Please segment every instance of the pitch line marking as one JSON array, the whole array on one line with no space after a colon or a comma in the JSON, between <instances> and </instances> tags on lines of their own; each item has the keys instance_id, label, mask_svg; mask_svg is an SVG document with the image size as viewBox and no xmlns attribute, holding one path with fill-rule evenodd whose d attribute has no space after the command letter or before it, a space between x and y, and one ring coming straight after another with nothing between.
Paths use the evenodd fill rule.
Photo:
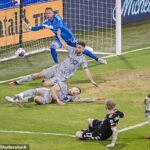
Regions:
<instances>
[{"instance_id":1,"label":"pitch line marking","mask_svg":"<svg viewBox=\"0 0 150 150\"><path fill-rule=\"evenodd\" d=\"M143 50L150 49L150 47L146 47L144 48L138 49L130 51L128 51L121 54L124 55L130 53L137 52ZM12 81L17 80L26 76L21 76L19 77L7 80L0 81L0 84L5 83ZM101 57L104 58L109 58L117 56L119 56L114 54L112 55ZM89 60L89 62L90 62L95 60Z\"/></svg>"},{"instance_id":2,"label":"pitch line marking","mask_svg":"<svg viewBox=\"0 0 150 150\"><path fill-rule=\"evenodd\" d=\"M66 137L70 137L75 138L75 135L60 133L56 133L42 132L38 132L26 131L22 131L8 130L0 130L0 133L9 133L24 134L31 134L44 135L59 136ZM133 126L128 126L130 127L124 128L119 130L118 133L120 133L130 130L141 127L149 123L148 122L148 121L144 122L143 122Z\"/></svg>"}]
</instances>

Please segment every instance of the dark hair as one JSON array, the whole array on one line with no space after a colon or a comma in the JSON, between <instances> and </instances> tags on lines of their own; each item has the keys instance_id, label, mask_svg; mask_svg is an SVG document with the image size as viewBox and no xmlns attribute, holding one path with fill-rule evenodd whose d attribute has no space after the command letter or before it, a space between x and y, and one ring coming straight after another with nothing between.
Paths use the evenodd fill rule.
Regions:
<instances>
[{"instance_id":1,"label":"dark hair","mask_svg":"<svg viewBox=\"0 0 150 150\"><path fill-rule=\"evenodd\" d=\"M44 11L50 10L54 12L53 9L54 8L48 7L44 9L46 10Z\"/></svg>"},{"instance_id":2,"label":"dark hair","mask_svg":"<svg viewBox=\"0 0 150 150\"><path fill-rule=\"evenodd\" d=\"M106 108L109 110L113 110L115 108L116 104L113 100L107 100L106 103Z\"/></svg>"},{"instance_id":3,"label":"dark hair","mask_svg":"<svg viewBox=\"0 0 150 150\"><path fill-rule=\"evenodd\" d=\"M79 95L81 92L81 88L79 87L75 87L79 89Z\"/></svg>"},{"instance_id":4,"label":"dark hair","mask_svg":"<svg viewBox=\"0 0 150 150\"><path fill-rule=\"evenodd\" d=\"M87 45L82 41L78 41L78 43L77 44L82 46L85 47Z\"/></svg>"}]
</instances>

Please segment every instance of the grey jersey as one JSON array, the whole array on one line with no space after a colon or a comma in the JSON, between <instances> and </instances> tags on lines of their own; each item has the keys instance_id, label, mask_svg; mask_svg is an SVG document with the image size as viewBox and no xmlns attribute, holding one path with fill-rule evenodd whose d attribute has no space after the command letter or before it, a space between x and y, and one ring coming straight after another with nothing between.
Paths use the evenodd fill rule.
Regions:
<instances>
[{"instance_id":1,"label":"grey jersey","mask_svg":"<svg viewBox=\"0 0 150 150\"><path fill-rule=\"evenodd\" d=\"M83 69L88 68L87 60L86 59L82 54L80 55L76 54L76 52L75 48L68 46L67 51L68 49L69 55L61 64L57 65L57 72L62 76L66 78L70 78L77 70L81 65Z\"/></svg>"},{"instance_id":2,"label":"grey jersey","mask_svg":"<svg viewBox=\"0 0 150 150\"><path fill-rule=\"evenodd\" d=\"M60 90L57 95L60 100L64 102L73 102L75 100L75 96L68 95L68 87L66 83L62 82L58 82L58 84L60 88Z\"/></svg>"},{"instance_id":3,"label":"grey jersey","mask_svg":"<svg viewBox=\"0 0 150 150\"><path fill-rule=\"evenodd\" d=\"M147 96L145 100L146 105L145 106L145 113L150 113L150 97Z\"/></svg>"}]
</instances>

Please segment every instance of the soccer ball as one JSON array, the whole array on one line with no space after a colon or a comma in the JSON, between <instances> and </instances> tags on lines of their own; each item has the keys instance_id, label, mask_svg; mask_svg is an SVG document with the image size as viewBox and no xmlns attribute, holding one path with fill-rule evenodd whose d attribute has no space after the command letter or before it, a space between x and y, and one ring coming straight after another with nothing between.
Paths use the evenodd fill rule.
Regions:
<instances>
[{"instance_id":1,"label":"soccer ball","mask_svg":"<svg viewBox=\"0 0 150 150\"><path fill-rule=\"evenodd\" d=\"M18 48L15 53L16 57L23 58L25 55L26 51L22 48Z\"/></svg>"}]
</instances>

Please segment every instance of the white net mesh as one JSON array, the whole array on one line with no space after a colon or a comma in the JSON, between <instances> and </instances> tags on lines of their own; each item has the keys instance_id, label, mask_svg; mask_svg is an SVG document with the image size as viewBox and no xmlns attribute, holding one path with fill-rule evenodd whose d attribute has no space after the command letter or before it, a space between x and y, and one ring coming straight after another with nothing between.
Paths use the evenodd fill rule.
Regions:
<instances>
[{"instance_id":1,"label":"white net mesh","mask_svg":"<svg viewBox=\"0 0 150 150\"><path fill-rule=\"evenodd\" d=\"M113 11L115 7L115 0L62 0L24 0L24 11L26 16L29 20L32 26L40 25L45 19L44 15L44 11L46 7L51 7L59 12L59 13L63 18L65 22L68 26L73 32L78 40L84 41L97 52L114 53L115 51L115 23L113 20ZM6 1L2 0L0 2L0 41L1 39L0 46L0 59L8 58L14 55L16 50L19 46L19 26L20 28L19 19L19 0L10 0ZM28 52L35 52L46 50L48 50L54 36L53 33L45 29L39 31L33 32L29 32L23 29L23 48Z\"/></svg>"}]
</instances>

